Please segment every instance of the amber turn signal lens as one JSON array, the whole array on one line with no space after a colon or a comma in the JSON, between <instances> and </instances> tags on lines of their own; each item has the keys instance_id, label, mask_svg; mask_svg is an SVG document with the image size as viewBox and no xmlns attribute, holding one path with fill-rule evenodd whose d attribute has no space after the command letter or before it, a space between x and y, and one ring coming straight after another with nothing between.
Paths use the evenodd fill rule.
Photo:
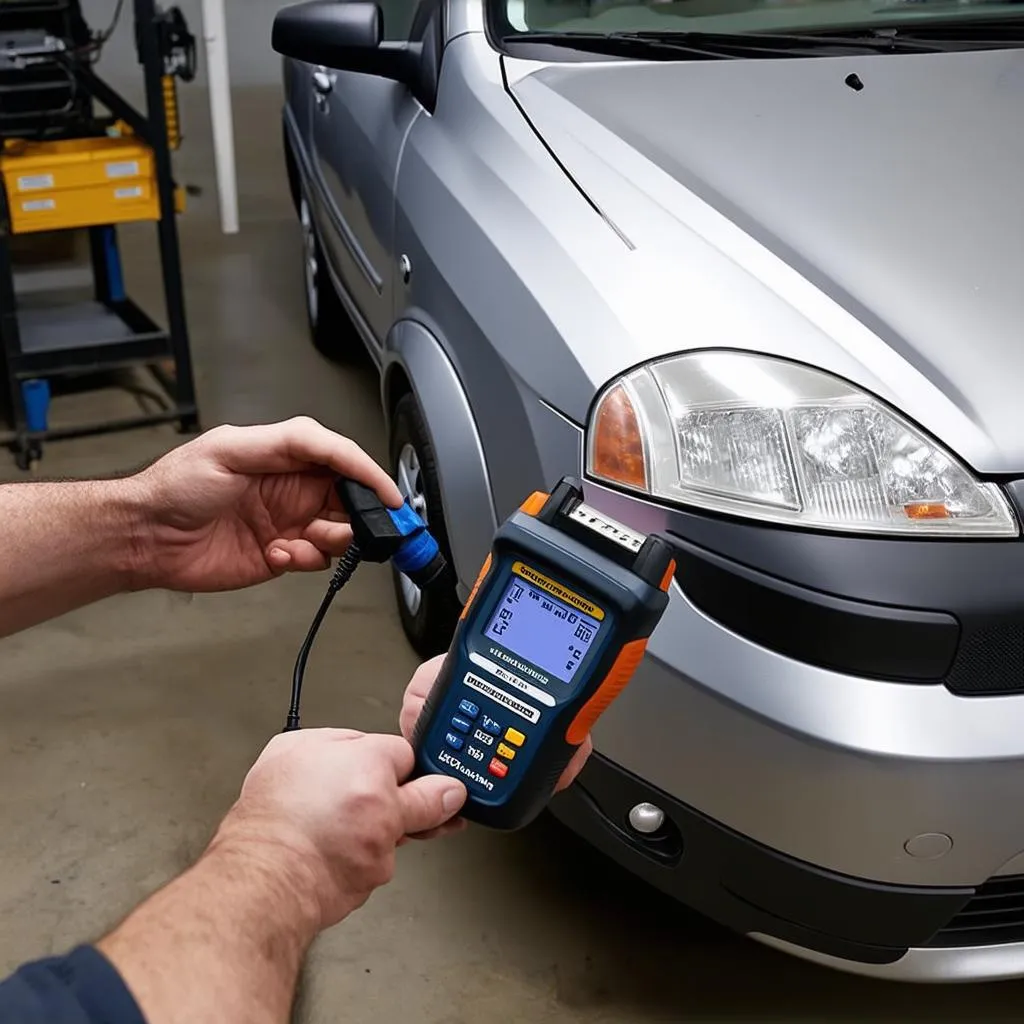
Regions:
<instances>
[{"instance_id":1,"label":"amber turn signal lens","mask_svg":"<svg viewBox=\"0 0 1024 1024\"><path fill-rule=\"evenodd\" d=\"M605 395L598 410L594 427L592 454L592 472L602 478L629 486L647 489L647 476L643 440L636 413L625 389L619 384Z\"/></svg>"},{"instance_id":2,"label":"amber turn signal lens","mask_svg":"<svg viewBox=\"0 0 1024 1024\"><path fill-rule=\"evenodd\" d=\"M943 503L913 502L905 505L904 510L908 518L914 520L927 520L946 519L950 517L947 506Z\"/></svg>"}]
</instances>

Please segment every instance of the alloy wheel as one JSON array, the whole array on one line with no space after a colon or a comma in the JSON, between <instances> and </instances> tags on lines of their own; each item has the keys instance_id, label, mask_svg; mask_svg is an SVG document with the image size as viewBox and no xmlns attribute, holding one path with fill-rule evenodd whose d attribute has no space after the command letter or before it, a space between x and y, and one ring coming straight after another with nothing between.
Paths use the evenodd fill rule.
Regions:
<instances>
[{"instance_id":1,"label":"alloy wheel","mask_svg":"<svg viewBox=\"0 0 1024 1024\"><path fill-rule=\"evenodd\" d=\"M318 266L317 241L307 200L303 197L300 204L300 218L303 236L304 252L304 272L307 304L311 324L316 325L318 318L319 295L317 286Z\"/></svg>"}]
</instances>

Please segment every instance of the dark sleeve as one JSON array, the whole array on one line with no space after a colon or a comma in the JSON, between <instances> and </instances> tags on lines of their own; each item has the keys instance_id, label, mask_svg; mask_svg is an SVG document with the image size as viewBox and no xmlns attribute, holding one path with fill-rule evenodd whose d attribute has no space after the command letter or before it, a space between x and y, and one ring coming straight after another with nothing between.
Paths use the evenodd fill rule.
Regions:
<instances>
[{"instance_id":1,"label":"dark sleeve","mask_svg":"<svg viewBox=\"0 0 1024 1024\"><path fill-rule=\"evenodd\" d=\"M28 963L0 983L0 1024L147 1024L133 997L110 962L94 947L80 946L67 955Z\"/></svg>"}]
</instances>

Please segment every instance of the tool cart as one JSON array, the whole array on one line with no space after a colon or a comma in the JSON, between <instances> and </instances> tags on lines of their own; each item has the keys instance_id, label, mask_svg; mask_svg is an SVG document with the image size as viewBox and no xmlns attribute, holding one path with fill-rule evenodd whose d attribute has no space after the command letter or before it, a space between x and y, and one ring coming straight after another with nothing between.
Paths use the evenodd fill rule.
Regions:
<instances>
[{"instance_id":1,"label":"tool cart","mask_svg":"<svg viewBox=\"0 0 1024 1024\"><path fill-rule=\"evenodd\" d=\"M93 33L84 22L78 0L0 0L0 376L0 415L7 423L6 442L22 470L41 457L43 442L174 421L183 432L199 426L184 300L176 219L184 204L184 193L174 183L171 153L180 141L176 80L191 80L195 72L195 42L179 9L160 10L153 0L132 0L137 52L145 83L146 112L139 112L96 73L95 60L116 24L126 0L119 0L113 23L105 32ZM102 380L102 375L138 367L153 375L161 407L128 417L51 427L35 398L54 380ZM88 232L92 279L91 294L70 296L56 292L29 300L16 292L11 243L23 234L84 230ZM155 225L162 272L166 327L161 326L126 294L117 237L118 224L148 220Z\"/></svg>"}]
</instances>

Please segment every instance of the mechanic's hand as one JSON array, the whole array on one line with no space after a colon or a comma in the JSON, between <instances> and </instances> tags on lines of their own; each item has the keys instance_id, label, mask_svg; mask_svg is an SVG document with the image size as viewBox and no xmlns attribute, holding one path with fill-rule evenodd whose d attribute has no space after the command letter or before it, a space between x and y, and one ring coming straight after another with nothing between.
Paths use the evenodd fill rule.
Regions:
<instances>
[{"instance_id":1,"label":"mechanic's hand","mask_svg":"<svg viewBox=\"0 0 1024 1024\"><path fill-rule=\"evenodd\" d=\"M421 664L416 670L405 692L400 717L400 731L410 742L416 722L444 661L445 655L439 655ZM568 788L580 773L593 750L592 740L588 734L571 759L555 788L556 793ZM455 821L446 823L441 830L429 833L421 838L432 838L436 835L456 830L466 824L462 818Z\"/></svg>"},{"instance_id":2,"label":"mechanic's hand","mask_svg":"<svg viewBox=\"0 0 1024 1024\"><path fill-rule=\"evenodd\" d=\"M374 489L385 504L396 509L403 502L399 490L382 469L352 441L333 432L311 418L299 417L281 423L246 427L220 426L175 449L131 479L144 520L138 544L138 586L195 592L229 590L259 583L288 571L311 571L327 569L333 556L343 554L352 537L332 484L338 475L349 476Z\"/></svg>"},{"instance_id":3,"label":"mechanic's hand","mask_svg":"<svg viewBox=\"0 0 1024 1024\"><path fill-rule=\"evenodd\" d=\"M367 734L345 729L306 729L273 737L245 779L238 800L223 821L209 848L211 853L223 848L287 866L288 878L309 879L309 891L296 892L296 899L312 894L319 911L321 929L328 928L364 903L374 890L392 879L396 847L406 836L435 830L459 812L467 793L462 783L442 776L425 777L401 784L414 768L412 747L399 736Z\"/></svg>"}]
</instances>

